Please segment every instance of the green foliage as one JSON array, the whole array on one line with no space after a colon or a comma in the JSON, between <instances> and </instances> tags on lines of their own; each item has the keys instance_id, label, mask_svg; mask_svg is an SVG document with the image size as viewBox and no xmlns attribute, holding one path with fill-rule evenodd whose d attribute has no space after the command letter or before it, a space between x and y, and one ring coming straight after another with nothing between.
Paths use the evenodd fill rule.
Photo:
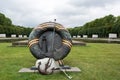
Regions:
<instances>
[{"instance_id":1,"label":"green foliage","mask_svg":"<svg viewBox=\"0 0 120 80\"><path fill-rule=\"evenodd\" d=\"M8 26L12 25L12 21L4 15L5 14L0 13L0 25Z\"/></svg>"},{"instance_id":2,"label":"green foliage","mask_svg":"<svg viewBox=\"0 0 120 80\"><path fill-rule=\"evenodd\" d=\"M11 20L4 15L5 14L0 13L0 34L6 34L8 38L9 36L10 38L11 34L22 35L27 35L27 37L30 33L32 29L33 28L26 28L23 26L21 26L13 25Z\"/></svg>"},{"instance_id":3,"label":"green foliage","mask_svg":"<svg viewBox=\"0 0 120 80\"><path fill-rule=\"evenodd\" d=\"M120 16L116 17L112 16L114 15L109 15L107 16L106 16L102 18L96 19L93 21L89 22L82 26L75 28L68 29L72 36L75 35L84 35L85 34L89 36L90 38L92 35L93 34L98 34L100 38L101 37L108 37L108 34L111 33L117 33L119 38L120 36Z\"/></svg>"}]
</instances>

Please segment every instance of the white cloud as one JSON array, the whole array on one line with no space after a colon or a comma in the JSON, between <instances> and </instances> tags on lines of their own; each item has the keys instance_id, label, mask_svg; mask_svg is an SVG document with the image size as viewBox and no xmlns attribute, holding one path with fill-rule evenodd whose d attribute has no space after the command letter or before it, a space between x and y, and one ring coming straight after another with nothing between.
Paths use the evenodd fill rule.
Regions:
<instances>
[{"instance_id":1,"label":"white cloud","mask_svg":"<svg viewBox=\"0 0 120 80\"><path fill-rule=\"evenodd\" d=\"M87 22L107 15L112 14L116 16L120 15L120 1L118 0L62 0L64 1L56 0L0 0L0 12L4 13L7 17L11 18L13 22L13 24L19 25L28 26L34 27L41 23L49 21L53 21L56 18L58 22L62 24L66 27L73 27L85 24Z\"/></svg>"}]
</instances>

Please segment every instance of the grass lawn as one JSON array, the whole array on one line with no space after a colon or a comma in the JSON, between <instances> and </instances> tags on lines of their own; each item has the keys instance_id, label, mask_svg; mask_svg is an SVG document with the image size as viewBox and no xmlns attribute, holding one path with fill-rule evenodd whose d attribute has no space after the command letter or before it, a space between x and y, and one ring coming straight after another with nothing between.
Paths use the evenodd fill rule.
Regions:
<instances>
[{"instance_id":1,"label":"grass lawn","mask_svg":"<svg viewBox=\"0 0 120 80\"><path fill-rule=\"evenodd\" d=\"M65 64L67 64L71 66L75 66L79 67L82 71L78 73L70 72L68 73L74 78L71 80L120 80L120 44L111 44L93 43L88 43L87 46L73 46L71 51L69 55L64 59ZM19 70L24 67L30 67L34 65L36 59L33 57L29 51L28 47L8 47L12 44L8 43L0 43L0 80L67 80L67 79L63 73L59 73L45 76L46 75L41 75L37 73L18 73Z\"/></svg>"}]
</instances>

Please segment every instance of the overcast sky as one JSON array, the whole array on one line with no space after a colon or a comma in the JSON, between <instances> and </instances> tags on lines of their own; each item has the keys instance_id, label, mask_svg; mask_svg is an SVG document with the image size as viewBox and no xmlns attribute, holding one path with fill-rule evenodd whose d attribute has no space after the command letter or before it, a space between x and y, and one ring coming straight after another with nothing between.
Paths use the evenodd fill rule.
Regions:
<instances>
[{"instance_id":1,"label":"overcast sky","mask_svg":"<svg viewBox=\"0 0 120 80\"><path fill-rule=\"evenodd\" d=\"M107 15L112 14L115 16L119 16L120 14L120 0L0 0L0 12L3 13L12 20L13 24L18 25L25 26L34 27L44 22L53 21L55 19L57 19L57 22L62 24L63 26L67 27L71 27L80 26L84 24L89 21L93 20L97 18L103 17Z\"/></svg>"}]
</instances>

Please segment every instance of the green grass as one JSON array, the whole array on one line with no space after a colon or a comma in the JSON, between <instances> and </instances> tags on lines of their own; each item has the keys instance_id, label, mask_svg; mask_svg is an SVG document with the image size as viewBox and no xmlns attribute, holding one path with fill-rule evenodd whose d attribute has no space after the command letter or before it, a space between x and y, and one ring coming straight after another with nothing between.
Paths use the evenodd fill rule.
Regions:
<instances>
[{"instance_id":1,"label":"green grass","mask_svg":"<svg viewBox=\"0 0 120 80\"><path fill-rule=\"evenodd\" d=\"M75 66L79 67L82 71L78 73L73 72L69 72L69 73L73 78L73 80L120 80L120 44L108 44L88 43L87 46L73 46L71 52L64 60L65 64L67 64L71 66ZM67 79L63 73L59 73L50 75L41 75L37 73L18 73L19 70L24 67L30 67L34 65L36 59L32 56L27 47L8 47L12 44L8 43L0 43L0 80L67 80Z\"/></svg>"}]
</instances>

